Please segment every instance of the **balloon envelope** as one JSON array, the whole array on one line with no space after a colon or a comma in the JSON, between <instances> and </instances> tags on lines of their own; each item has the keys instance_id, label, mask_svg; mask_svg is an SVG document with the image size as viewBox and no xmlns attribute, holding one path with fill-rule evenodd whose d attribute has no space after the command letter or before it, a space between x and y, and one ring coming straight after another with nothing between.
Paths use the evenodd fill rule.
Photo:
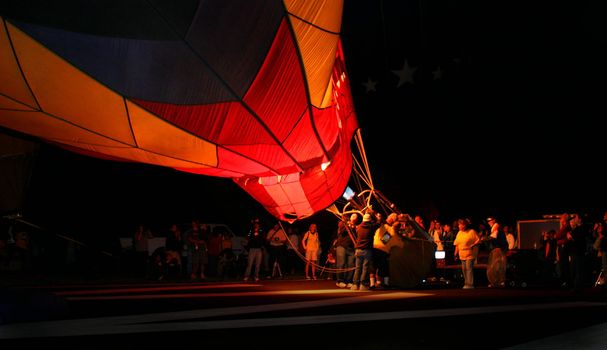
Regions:
<instances>
[{"instance_id":1,"label":"balloon envelope","mask_svg":"<svg viewBox=\"0 0 607 350\"><path fill-rule=\"evenodd\" d=\"M26 6L17 1L5 1L0 7L3 23L0 34L0 125L31 135L80 153L107 159L148 163L198 174L231 178L278 218L292 221L325 208L341 196L350 176L352 162L350 142L357 125L339 37L343 3L339 1L132 1L110 0L106 1L48 3L44 1L30 1Z\"/></svg>"}]
</instances>

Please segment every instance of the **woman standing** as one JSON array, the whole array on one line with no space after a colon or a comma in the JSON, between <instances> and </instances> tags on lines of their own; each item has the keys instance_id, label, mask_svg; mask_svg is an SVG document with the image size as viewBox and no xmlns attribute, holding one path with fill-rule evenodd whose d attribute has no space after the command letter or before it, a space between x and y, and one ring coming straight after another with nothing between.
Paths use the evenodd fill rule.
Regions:
<instances>
[{"instance_id":1,"label":"woman standing","mask_svg":"<svg viewBox=\"0 0 607 350\"><path fill-rule=\"evenodd\" d=\"M457 260L458 256L461 261L462 270L464 277L464 284L463 289L474 289L473 270L475 257L473 253L473 248L481 241L476 231L470 227L470 223L468 219L458 219L458 226L459 230L454 241L455 251L454 255Z\"/></svg>"},{"instance_id":2,"label":"woman standing","mask_svg":"<svg viewBox=\"0 0 607 350\"><path fill-rule=\"evenodd\" d=\"M316 281L316 267L318 256L318 251L320 247L320 243L318 234L317 229L317 225L313 223L310 226L308 231L304 235L302 242L303 247L305 251L306 261L305 273L308 280L311 279L309 272L311 266L312 278Z\"/></svg>"}]
</instances>

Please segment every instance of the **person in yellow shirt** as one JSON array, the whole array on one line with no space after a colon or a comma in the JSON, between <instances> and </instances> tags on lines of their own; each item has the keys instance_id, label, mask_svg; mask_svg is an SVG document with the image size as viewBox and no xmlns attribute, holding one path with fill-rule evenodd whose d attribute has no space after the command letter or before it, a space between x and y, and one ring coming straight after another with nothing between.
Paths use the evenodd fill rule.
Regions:
<instances>
[{"instance_id":1,"label":"person in yellow shirt","mask_svg":"<svg viewBox=\"0 0 607 350\"><path fill-rule=\"evenodd\" d=\"M305 251L306 261L305 274L307 279L317 279L316 274L316 266L318 258L318 251L320 247L320 243L319 236L317 229L317 225L314 223L309 226L309 230L305 233L302 241L302 245ZM311 271L311 277L310 274L310 269Z\"/></svg>"},{"instance_id":2,"label":"person in yellow shirt","mask_svg":"<svg viewBox=\"0 0 607 350\"><path fill-rule=\"evenodd\" d=\"M390 213L386 219L385 223L380 222L380 226L375 232L373 242L373 267L370 273L370 287L389 287L389 257L390 251L393 246L397 246L402 248L403 244L396 230L395 224L398 222L397 213Z\"/></svg>"},{"instance_id":3,"label":"person in yellow shirt","mask_svg":"<svg viewBox=\"0 0 607 350\"><path fill-rule=\"evenodd\" d=\"M454 254L456 259L459 258L461 262L462 270L464 277L464 284L463 289L474 289L473 269L475 258L473 251L475 246L480 243L480 238L475 230L470 227L470 221L467 219L458 219L458 225L459 231L457 234L454 242L455 250Z\"/></svg>"}]
</instances>

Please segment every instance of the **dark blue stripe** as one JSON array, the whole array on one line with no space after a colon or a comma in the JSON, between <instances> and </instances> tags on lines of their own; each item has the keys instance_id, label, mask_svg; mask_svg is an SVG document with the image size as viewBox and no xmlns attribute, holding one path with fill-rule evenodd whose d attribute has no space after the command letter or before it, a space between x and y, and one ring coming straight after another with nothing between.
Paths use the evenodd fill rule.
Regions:
<instances>
[{"instance_id":1,"label":"dark blue stripe","mask_svg":"<svg viewBox=\"0 0 607 350\"><path fill-rule=\"evenodd\" d=\"M182 41L154 41L92 36L22 23L15 23L18 27L78 68L113 90L125 96L151 101L178 104L205 104L233 100L235 99L215 75L211 73L202 61Z\"/></svg>"}]
</instances>

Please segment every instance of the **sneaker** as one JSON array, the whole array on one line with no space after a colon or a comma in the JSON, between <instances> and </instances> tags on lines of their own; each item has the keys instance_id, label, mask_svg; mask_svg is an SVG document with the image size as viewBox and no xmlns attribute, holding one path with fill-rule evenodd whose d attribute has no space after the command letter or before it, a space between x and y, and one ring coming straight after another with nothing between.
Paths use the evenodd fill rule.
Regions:
<instances>
[{"instance_id":1,"label":"sneaker","mask_svg":"<svg viewBox=\"0 0 607 350\"><path fill-rule=\"evenodd\" d=\"M311 277L307 276L306 277L307 280L311 280Z\"/></svg>"},{"instance_id":2,"label":"sneaker","mask_svg":"<svg viewBox=\"0 0 607 350\"><path fill-rule=\"evenodd\" d=\"M474 289L474 286L469 285L465 285L464 284L463 289Z\"/></svg>"},{"instance_id":3,"label":"sneaker","mask_svg":"<svg viewBox=\"0 0 607 350\"><path fill-rule=\"evenodd\" d=\"M359 289L359 291L369 291L369 287L365 286L366 285L361 285Z\"/></svg>"},{"instance_id":4,"label":"sneaker","mask_svg":"<svg viewBox=\"0 0 607 350\"><path fill-rule=\"evenodd\" d=\"M254 281L255 279L255 282L257 282L259 281L259 277L255 277Z\"/></svg>"},{"instance_id":5,"label":"sneaker","mask_svg":"<svg viewBox=\"0 0 607 350\"><path fill-rule=\"evenodd\" d=\"M245 282L247 282L249 279L249 277L246 277L242 280Z\"/></svg>"},{"instance_id":6,"label":"sneaker","mask_svg":"<svg viewBox=\"0 0 607 350\"><path fill-rule=\"evenodd\" d=\"M354 285L352 283L347 283L346 288L350 288Z\"/></svg>"},{"instance_id":7,"label":"sneaker","mask_svg":"<svg viewBox=\"0 0 607 350\"><path fill-rule=\"evenodd\" d=\"M358 291L359 287L356 285L352 284L353 285L349 288L353 291Z\"/></svg>"},{"instance_id":8,"label":"sneaker","mask_svg":"<svg viewBox=\"0 0 607 350\"><path fill-rule=\"evenodd\" d=\"M343 282L340 282L336 283L336 286L340 288L345 288L346 286L347 285Z\"/></svg>"}]
</instances>

